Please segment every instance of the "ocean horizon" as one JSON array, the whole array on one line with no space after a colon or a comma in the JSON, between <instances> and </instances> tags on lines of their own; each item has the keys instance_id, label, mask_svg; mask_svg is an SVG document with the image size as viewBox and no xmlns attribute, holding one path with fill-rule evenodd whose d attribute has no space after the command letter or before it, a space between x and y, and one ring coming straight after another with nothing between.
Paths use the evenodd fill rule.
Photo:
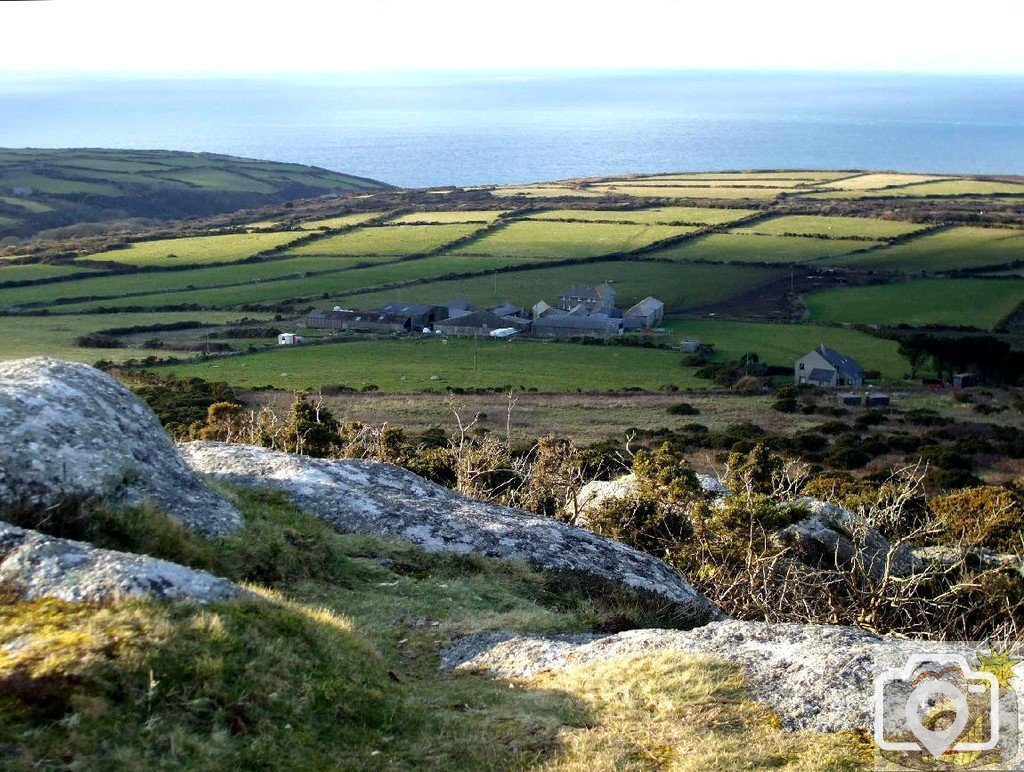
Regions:
<instances>
[{"instance_id":1,"label":"ocean horizon","mask_svg":"<svg viewBox=\"0 0 1024 772\"><path fill-rule=\"evenodd\" d=\"M1024 174L1024 77L771 72L674 71L566 71L362 73L252 77L137 77L3 74L0 78L0 146L145 148L213 152L314 165L409 187L511 183L612 174L766 168L884 169L954 174Z\"/></svg>"}]
</instances>

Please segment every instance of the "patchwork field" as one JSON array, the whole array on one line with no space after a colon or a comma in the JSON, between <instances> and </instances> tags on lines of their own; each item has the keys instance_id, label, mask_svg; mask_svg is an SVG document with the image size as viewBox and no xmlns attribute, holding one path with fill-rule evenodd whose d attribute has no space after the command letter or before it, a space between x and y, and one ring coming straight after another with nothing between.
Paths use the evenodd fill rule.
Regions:
<instances>
[{"instance_id":1,"label":"patchwork field","mask_svg":"<svg viewBox=\"0 0 1024 772\"><path fill-rule=\"evenodd\" d=\"M91 364L101 359L119 362L131 358L166 355L166 351L141 348L82 348L74 345L73 340L80 336L108 329L189 321L195 321L212 324L224 324L239 320L243 315L238 313L194 312L167 313L81 314L59 316L28 316L2 317L0 324L5 334L0 337L0 360L4 360L41 355L48 355ZM269 315L245 314L250 319L269 319Z\"/></svg>"},{"instance_id":2,"label":"patchwork field","mask_svg":"<svg viewBox=\"0 0 1024 772\"><path fill-rule=\"evenodd\" d=\"M770 263L787 264L804 262L830 256L845 254L855 250L869 248L879 242L804 238L797 236L752 235L745 232L708 235L648 254L651 259L659 258L682 262L701 261L728 263Z\"/></svg>"},{"instance_id":3,"label":"patchwork field","mask_svg":"<svg viewBox=\"0 0 1024 772\"><path fill-rule=\"evenodd\" d=\"M904 273L935 272L989 266L1001 266L1024 260L1024 229L998 228L983 228L966 226L947 229L923 235L905 242L867 253L830 260L831 264L852 267L899 271Z\"/></svg>"},{"instance_id":4,"label":"patchwork field","mask_svg":"<svg viewBox=\"0 0 1024 772\"><path fill-rule=\"evenodd\" d=\"M775 198L787 189L778 187L746 187L733 185L683 186L650 186L636 185L628 183L595 185L588 188L589 191L604 194L616 194L644 198L754 199L766 200Z\"/></svg>"},{"instance_id":5,"label":"patchwork field","mask_svg":"<svg viewBox=\"0 0 1024 772\"><path fill-rule=\"evenodd\" d=\"M391 220L392 223L409 224L454 223L491 223L498 219L507 210L460 210L458 211L431 211L417 212L405 214Z\"/></svg>"},{"instance_id":6,"label":"patchwork field","mask_svg":"<svg viewBox=\"0 0 1024 772\"><path fill-rule=\"evenodd\" d=\"M1024 282L1013 280L965 279L923 279L886 285L832 289L811 294L804 298L811 317L815 321L887 325L930 325L972 326L982 329L990 329L1024 301Z\"/></svg>"},{"instance_id":7,"label":"patchwork field","mask_svg":"<svg viewBox=\"0 0 1024 772\"><path fill-rule=\"evenodd\" d=\"M346 215L338 217L315 220L301 222L298 227L307 230L334 229L343 228L358 224L374 218L380 216L383 212L369 212Z\"/></svg>"},{"instance_id":8,"label":"patchwork field","mask_svg":"<svg viewBox=\"0 0 1024 772\"><path fill-rule=\"evenodd\" d=\"M85 267L47 264L27 264L5 265L0 260L0 284L10 282L34 281L59 277L64 278L92 273L93 269Z\"/></svg>"},{"instance_id":9,"label":"patchwork field","mask_svg":"<svg viewBox=\"0 0 1024 772\"><path fill-rule=\"evenodd\" d=\"M502 257L439 255L432 257L364 268L330 272L299 279L287 279L219 288L187 290L176 292L85 302L60 307L68 311L139 307L156 308L185 305L206 308L227 308L246 305L280 302L298 298L314 298L323 301L338 293L349 293L360 289L462 273L485 271L523 263L523 258Z\"/></svg>"},{"instance_id":10,"label":"patchwork field","mask_svg":"<svg viewBox=\"0 0 1024 772\"><path fill-rule=\"evenodd\" d=\"M597 222L587 223L544 221L522 221L509 224L455 250L456 254L509 255L525 257L558 259L591 257L617 252L631 251L658 241L692 232L696 228L684 226L639 225Z\"/></svg>"},{"instance_id":11,"label":"patchwork field","mask_svg":"<svg viewBox=\"0 0 1024 772\"><path fill-rule=\"evenodd\" d=\"M293 231L272 233L248 233L204 236L136 242L125 248L86 256L82 258L92 261L114 262L134 266L163 266L226 263L241 260L289 243L309 234Z\"/></svg>"},{"instance_id":12,"label":"patchwork field","mask_svg":"<svg viewBox=\"0 0 1024 772\"><path fill-rule=\"evenodd\" d=\"M619 306L626 307L654 293L664 302L669 313L679 313L729 299L739 293L752 291L783 278L787 273L776 269L745 266L716 266L614 261L600 263L521 270L484 277L433 282L404 290L404 299L416 298L424 302L444 302L454 298L464 298L483 307L508 301L528 308L542 298L553 304L560 289L572 283L614 282ZM351 307L371 307L395 299L392 291L355 295L346 302Z\"/></svg>"},{"instance_id":13,"label":"patchwork field","mask_svg":"<svg viewBox=\"0 0 1024 772\"><path fill-rule=\"evenodd\" d=\"M940 176L932 175L889 173L867 173L822 184L820 187L828 189L857 191L855 190L873 190L946 179Z\"/></svg>"},{"instance_id":14,"label":"patchwork field","mask_svg":"<svg viewBox=\"0 0 1024 772\"><path fill-rule=\"evenodd\" d=\"M577 220L591 222L601 222L676 225L717 225L726 223L755 214L757 210L698 207L657 207L644 209L603 210L587 209L558 209L528 214L527 219L534 220Z\"/></svg>"},{"instance_id":15,"label":"patchwork field","mask_svg":"<svg viewBox=\"0 0 1024 772\"><path fill-rule=\"evenodd\" d=\"M412 225L367 227L303 244L290 252L297 255L377 255L400 256L428 252L469 235L480 229L479 224L446 224L442 225Z\"/></svg>"}]
</instances>

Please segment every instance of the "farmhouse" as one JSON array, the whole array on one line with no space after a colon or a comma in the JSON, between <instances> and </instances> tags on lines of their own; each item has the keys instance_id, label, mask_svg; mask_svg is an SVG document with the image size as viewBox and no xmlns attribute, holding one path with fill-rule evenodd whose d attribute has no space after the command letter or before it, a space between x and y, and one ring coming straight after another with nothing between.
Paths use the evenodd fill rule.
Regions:
<instances>
[{"instance_id":1,"label":"farmhouse","mask_svg":"<svg viewBox=\"0 0 1024 772\"><path fill-rule=\"evenodd\" d=\"M649 296L629 309L623 315L625 329L654 329L664 320L664 303L656 298Z\"/></svg>"},{"instance_id":2,"label":"farmhouse","mask_svg":"<svg viewBox=\"0 0 1024 772\"><path fill-rule=\"evenodd\" d=\"M565 311L570 311L581 305L589 311L600 311L609 312L615 308L616 292L609 283L603 283L595 286L576 284L569 285L558 295L559 307Z\"/></svg>"},{"instance_id":3,"label":"farmhouse","mask_svg":"<svg viewBox=\"0 0 1024 772\"><path fill-rule=\"evenodd\" d=\"M821 344L817 348L796 361L794 372L794 384L799 385L811 385L825 387L850 386L862 386L864 379L863 369L855 360Z\"/></svg>"}]
</instances>

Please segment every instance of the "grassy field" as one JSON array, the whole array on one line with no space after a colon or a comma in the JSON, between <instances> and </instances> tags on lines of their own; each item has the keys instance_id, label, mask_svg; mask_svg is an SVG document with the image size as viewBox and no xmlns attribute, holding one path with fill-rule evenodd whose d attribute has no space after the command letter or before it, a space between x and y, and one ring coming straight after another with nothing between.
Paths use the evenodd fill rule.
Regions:
<instances>
[{"instance_id":1,"label":"grassy field","mask_svg":"<svg viewBox=\"0 0 1024 772\"><path fill-rule=\"evenodd\" d=\"M226 263L241 260L288 243L307 234L297 231L270 233L249 233L203 236L136 242L126 248L86 256L82 259L112 262L137 266L159 266Z\"/></svg>"},{"instance_id":2,"label":"grassy field","mask_svg":"<svg viewBox=\"0 0 1024 772\"><path fill-rule=\"evenodd\" d=\"M963 279L924 279L885 285L824 290L806 296L805 302L813 320L820 321L888 325L960 325L988 329L1013 311L1024 299L1024 282L1011 280Z\"/></svg>"},{"instance_id":3,"label":"grassy field","mask_svg":"<svg viewBox=\"0 0 1024 772\"><path fill-rule=\"evenodd\" d=\"M552 304L561 290L570 283L596 283L609 280L615 284L618 306L625 308L653 293L663 300L669 313L686 311L726 300L742 292L749 292L784 277L787 273L776 269L742 266L719 266L632 262L603 262L594 264L541 268L511 272L486 277L441 281L403 289L403 299L425 302L442 302L455 298L465 298L484 307L507 301L529 308L543 298ZM359 308L370 308L392 299L395 293L389 291L354 296L347 301L348 305Z\"/></svg>"},{"instance_id":4,"label":"grassy field","mask_svg":"<svg viewBox=\"0 0 1024 772\"><path fill-rule=\"evenodd\" d=\"M368 212L345 215L337 217L307 221L301 222L297 227L307 230L332 229L347 227L361 223L373 218L380 216L383 212Z\"/></svg>"},{"instance_id":5,"label":"grassy field","mask_svg":"<svg viewBox=\"0 0 1024 772\"><path fill-rule=\"evenodd\" d=\"M492 223L508 210L462 210L458 211L431 211L415 212L401 215L390 222L408 224L453 223Z\"/></svg>"},{"instance_id":6,"label":"grassy field","mask_svg":"<svg viewBox=\"0 0 1024 772\"><path fill-rule=\"evenodd\" d=\"M9 282L31 281L61 277L62 278L91 273L92 269L81 266L53 265L49 264L29 264L5 265L0 260L0 283ZM0 301L1 306L4 301Z\"/></svg>"},{"instance_id":7,"label":"grassy field","mask_svg":"<svg viewBox=\"0 0 1024 772\"><path fill-rule=\"evenodd\" d=\"M623 183L595 185L588 189L604 195L615 194L646 198L700 198L723 199L752 199L767 200L775 198L787 189L775 187L762 187L718 186L712 185L704 186L645 186Z\"/></svg>"},{"instance_id":8,"label":"grassy field","mask_svg":"<svg viewBox=\"0 0 1024 772\"><path fill-rule=\"evenodd\" d=\"M1024 260L1024 229L985 228L966 226L943 230L875 251L843 258L836 258L826 261L838 266L892 270L910 273L943 271L1005 264Z\"/></svg>"},{"instance_id":9,"label":"grassy field","mask_svg":"<svg viewBox=\"0 0 1024 772\"><path fill-rule=\"evenodd\" d=\"M882 240L908 234L926 227L920 224L860 217L825 216L816 215L787 215L760 221L746 228L735 229L733 233L750 233L781 236L793 234L809 236L825 236L838 239L855 237Z\"/></svg>"},{"instance_id":10,"label":"grassy field","mask_svg":"<svg viewBox=\"0 0 1024 772\"><path fill-rule=\"evenodd\" d=\"M273 279L329 271L349 270L358 266L391 260L385 257L322 257L290 257L254 263L230 264L184 270L112 275L70 281L4 289L0 287L0 307L32 303L49 303L59 299L111 298L149 293L181 291L221 285L260 282ZM0 267L0 277L6 269Z\"/></svg>"},{"instance_id":11,"label":"grassy field","mask_svg":"<svg viewBox=\"0 0 1024 772\"><path fill-rule=\"evenodd\" d=\"M663 258L681 262L694 261L708 261L726 263L776 263L781 264L798 263L834 255L844 254L857 249L866 249L877 242L833 240L780 236L754 235L745 233L709 234L708 235L651 253L650 258Z\"/></svg>"},{"instance_id":12,"label":"grassy field","mask_svg":"<svg viewBox=\"0 0 1024 772\"><path fill-rule=\"evenodd\" d=\"M714 180L688 178L684 176L669 179L658 177L634 178L617 181L612 181L612 184L646 187L718 187L764 187L788 189L807 185L809 181L782 178L760 179L747 177L721 178Z\"/></svg>"},{"instance_id":13,"label":"grassy field","mask_svg":"<svg viewBox=\"0 0 1024 772\"><path fill-rule=\"evenodd\" d=\"M894 341L880 339L859 331L845 328L812 324L775 324L669 318L662 326L671 331L673 343L686 338L693 338L715 345L715 359L733 360L751 351L756 351L763 362L780 366L791 366L794 361L821 343L825 344L857 359L865 369L881 371L883 380L896 381L906 373L906 362L897 352L897 345Z\"/></svg>"},{"instance_id":14,"label":"grassy field","mask_svg":"<svg viewBox=\"0 0 1024 772\"><path fill-rule=\"evenodd\" d=\"M657 180L674 180L735 181L739 180L754 181L759 184L766 180L793 180L805 182L815 182L832 180L852 176L853 172L835 171L793 170L779 170L775 171L732 171L681 173L670 173L662 175L649 175L644 179Z\"/></svg>"},{"instance_id":15,"label":"grassy field","mask_svg":"<svg viewBox=\"0 0 1024 772\"><path fill-rule=\"evenodd\" d=\"M367 227L318 240L298 247L290 252L299 255L380 255L399 256L427 252L469 235L482 226L473 224L445 224L441 225L414 225Z\"/></svg>"},{"instance_id":16,"label":"grassy field","mask_svg":"<svg viewBox=\"0 0 1024 772\"><path fill-rule=\"evenodd\" d=\"M155 308L180 305L194 305L206 308L226 308L250 304L286 301L295 298L319 297L325 294L346 292L389 284L475 271L486 271L501 267L523 263L525 259L512 257L439 255L433 257L329 273L301 279L284 279L279 281L247 284L239 286L194 290L78 303L61 307L70 311L103 308L148 307ZM408 288L407 293L416 291Z\"/></svg>"},{"instance_id":17,"label":"grassy field","mask_svg":"<svg viewBox=\"0 0 1024 772\"><path fill-rule=\"evenodd\" d=\"M470 254L509 255L538 258L555 258L588 257L633 250L657 241L690 232L694 229L683 226L641 225L597 222L589 223L539 221L521 221L507 225L457 249L455 253Z\"/></svg>"},{"instance_id":18,"label":"grassy field","mask_svg":"<svg viewBox=\"0 0 1024 772\"><path fill-rule=\"evenodd\" d=\"M524 196L533 198L572 197L601 197L602 192L573 186L548 184L544 185L509 186L492 189L491 195L498 197Z\"/></svg>"},{"instance_id":19,"label":"grassy field","mask_svg":"<svg viewBox=\"0 0 1024 772\"><path fill-rule=\"evenodd\" d=\"M686 389L704 386L708 383L695 377L691 368L682 367L679 352L615 346L590 346L542 342L419 338L415 339L348 342L282 350L165 368L180 375L195 375L212 380L223 380L239 386L271 385L287 389L304 389L337 384L360 388L373 384L388 392L443 390L447 385L468 388L510 387L554 391L605 391L636 387L653 390L670 383Z\"/></svg>"},{"instance_id":20,"label":"grassy field","mask_svg":"<svg viewBox=\"0 0 1024 772\"><path fill-rule=\"evenodd\" d=\"M80 348L73 345L73 340L79 336L107 329L143 325L164 324L185 321L198 321L214 324L233 322L243 317L241 313L195 312L166 313L86 314L40 316L11 316L0 318L0 326L4 333L0 338L0 361L40 355L47 355L91 364L101 359L116 361L152 355L166 356L165 351L134 348ZM270 315L244 314L249 318L271 318Z\"/></svg>"},{"instance_id":21,"label":"grassy field","mask_svg":"<svg viewBox=\"0 0 1024 772\"><path fill-rule=\"evenodd\" d=\"M715 225L727 223L755 213L756 210L700 207L657 207L645 209L600 210L588 209L557 209L531 214L526 218L533 220L579 220L591 222L612 222L642 224L656 224Z\"/></svg>"},{"instance_id":22,"label":"grassy field","mask_svg":"<svg viewBox=\"0 0 1024 772\"><path fill-rule=\"evenodd\" d=\"M946 178L934 175L887 173L867 173L852 177L824 183L819 186L827 189L844 190L871 190L940 180Z\"/></svg>"},{"instance_id":23,"label":"grassy field","mask_svg":"<svg viewBox=\"0 0 1024 772\"><path fill-rule=\"evenodd\" d=\"M961 179L938 181L915 185L900 189L894 195L935 196L986 196L1001 195L1024 196L1024 184L981 180Z\"/></svg>"}]
</instances>

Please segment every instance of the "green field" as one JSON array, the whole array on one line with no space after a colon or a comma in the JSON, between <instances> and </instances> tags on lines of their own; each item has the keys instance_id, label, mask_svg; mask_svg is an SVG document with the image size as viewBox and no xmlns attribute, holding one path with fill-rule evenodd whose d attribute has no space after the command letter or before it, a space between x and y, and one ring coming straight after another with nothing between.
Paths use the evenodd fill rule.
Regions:
<instances>
[{"instance_id":1,"label":"green field","mask_svg":"<svg viewBox=\"0 0 1024 772\"><path fill-rule=\"evenodd\" d=\"M743 180L750 181L755 181L759 184L765 180L795 180L803 182L817 182L833 180L852 176L854 173L841 171L786 170L776 171L729 171L685 173L670 173L662 175L650 175L644 178L651 180L676 180L731 181Z\"/></svg>"},{"instance_id":2,"label":"green field","mask_svg":"<svg viewBox=\"0 0 1024 772\"><path fill-rule=\"evenodd\" d=\"M559 209L529 214L527 219L536 220L579 220L591 222L612 222L642 224L657 224L716 225L730 222L754 214L757 210L698 207L656 207L658 208L606 210L584 209Z\"/></svg>"},{"instance_id":3,"label":"green field","mask_svg":"<svg viewBox=\"0 0 1024 772\"><path fill-rule=\"evenodd\" d=\"M384 213L380 212L366 212L346 215L337 217L300 222L297 227L306 230L335 229L347 227L361 223L379 216Z\"/></svg>"},{"instance_id":4,"label":"green field","mask_svg":"<svg viewBox=\"0 0 1024 772\"><path fill-rule=\"evenodd\" d=\"M947 178L933 175L890 173L867 173L845 179L841 179L819 185L823 188L852 191L861 190L873 190L904 185L942 180Z\"/></svg>"},{"instance_id":5,"label":"green field","mask_svg":"<svg viewBox=\"0 0 1024 772\"><path fill-rule=\"evenodd\" d=\"M906 371L906 362L897 352L897 344L893 341L877 338L857 330L813 324L779 324L681 319L666 319L663 326L672 332L671 342L675 343L686 338L694 338L714 345L716 360L734 360L751 351L757 351L762 362L780 366L791 366L796 359L823 343L857 359L866 370L878 370L884 380L894 381L902 378Z\"/></svg>"},{"instance_id":6,"label":"green field","mask_svg":"<svg viewBox=\"0 0 1024 772\"><path fill-rule=\"evenodd\" d=\"M560 259L589 257L634 250L660 240L692 232L694 228L683 226L645 225L596 222L590 223L539 221L519 221L504 226L456 250L457 254L511 255L524 257Z\"/></svg>"},{"instance_id":7,"label":"green field","mask_svg":"<svg viewBox=\"0 0 1024 772\"><path fill-rule=\"evenodd\" d=\"M1024 282L1012 280L962 279L923 279L884 285L830 289L810 294L804 299L812 319L818 321L886 325L906 324L915 326L932 324L939 325L966 326L989 329L1013 311L1024 299Z\"/></svg>"},{"instance_id":8,"label":"green field","mask_svg":"<svg viewBox=\"0 0 1024 772\"><path fill-rule=\"evenodd\" d=\"M76 266L44 264L27 264L5 265L0 260L0 283L11 282L29 281L62 277L67 277L91 273L92 269ZM0 290L1 297L4 290ZM3 301L0 301L0 305L4 305Z\"/></svg>"},{"instance_id":9,"label":"green field","mask_svg":"<svg viewBox=\"0 0 1024 772\"><path fill-rule=\"evenodd\" d=\"M827 216L815 215L789 215L771 218L730 232L737 233L749 233L782 236L793 234L808 236L826 236L839 239L852 237L885 240L917 231L927 226L913 223L858 217Z\"/></svg>"},{"instance_id":10,"label":"green field","mask_svg":"<svg viewBox=\"0 0 1024 772\"><path fill-rule=\"evenodd\" d=\"M981 180L961 179L932 182L905 187L895 191L893 195L910 196L970 196L977 195L986 196L1001 195L1024 196L1024 184Z\"/></svg>"},{"instance_id":11,"label":"green field","mask_svg":"<svg viewBox=\"0 0 1024 772\"><path fill-rule=\"evenodd\" d=\"M603 194L617 194L637 197L710 199L757 199L766 200L775 198L787 189L775 187L744 187L728 185L722 186L653 186L631 185L623 183L611 185L595 185L588 189Z\"/></svg>"},{"instance_id":12,"label":"green field","mask_svg":"<svg viewBox=\"0 0 1024 772\"><path fill-rule=\"evenodd\" d=\"M288 279L209 289L203 289L85 302L62 306L62 310L70 311L136 307L155 308L183 305L193 305L206 308L227 308L243 305L284 301L296 298L316 297L332 293L345 293L365 288L476 271L487 271L506 266L523 264L524 258L473 256L440 255L390 264L327 273L300 279Z\"/></svg>"},{"instance_id":13,"label":"green field","mask_svg":"<svg viewBox=\"0 0 1024 772\"><path fill-rule=\"evenodd\" d=\"M285 389L308 389L337 384L358 388L373 384L388 392L440 391L446 387L477 388L499 387L534 388L543 391L605 391L636 387L653 390L670 383L686 389L708 386L708 382L695 377L692 368L682 367L680 352L617 346L591 346L535 341L512 341L420 338L397 340L357 341L278 350L156 370L249 386L269 385Z\"/></svg>"},{"instance_id":14,"label":"green field","mask_svg":"<svg viewBox=\"0 0 1024 772\"><path fill-rule=\"evenodd\" d=\"M294 257L251 263L217 265L205 268L155 272L110 275L67 282L51 283L4 289L0 287L0 307L20 305L28 303L50 303L59 299L124 298L122 305L130 303L131 298L143 293L172 292L176 290L197 289L222 285L259 282L286 277L296 277L300 275L353 269L359 266L387 261L392 258L354 257ZM0 267L0 278L8 269Z\"/></svg>"},{"instance_id":15,"label":"green field","mask_svg":"<svg viewBox=\"0 0 1024 772\"><path fill-rule=\"evenodd\" d=\"M237 312L226 313L196 311L167 313L87 314L36 316L9 316L0 318L0 326L4 333L0 338L0 361L32 356L47 355L91 364L101 359L116 361L153 355L166 356L166 351L135 348L80 348L73 345L73 340L79 336L107 329L144 325L162 324L185 321L196 321L218 324L236 321L244 315ZM246 317L270 319L270 316L248 313Z\"/></svg>"},{"instance_id":16,"label":"green field","mask_svg":"<svg viewBox=\"0 0 1024 772\"><path fill-rule=\"evenodd\" d=\"M299 231L269 233L249 233L203 236L136 242L125 248L86 256L80 259L111 262L137 266L162 266L223 263L238 261L285 244L307 235Z\"/></svg>"},{"instance_id":17,"label":"green field","mask_svg":"<svg viewBox=\"0 0 1024 772\"><path fill-rule=\"evenodd\" d=\"M859 249L867 249L878 242L833 240L781 236L753 235L745 233L709 234L708 235L651 253L648 257L667 259L680 262L705 261L728 263L771 263L786 264L803 262L829 256L843 254Z\"/></svg>"},{"instance_id":18,"label":"green field","mask_svg":"<svg viewBox=\"0 0 1024 772\"><path fill-rule=\"evenodd\" d=\"M686 311L726 300L739 293L754 291L787 275L785 271L760 267L695 265L616 261L515 271L485 277L441 281L402 289L402 299L424 302L444 302L454 298L464 298L483 307L506 301L528 308L543 298L554 304L559 292L569 283L586 283L613 282L618 295L617 302L620 308L625 308L653 293L664 302L669 313ZM372 308L396 298L394 290L356 295L345 302L349 307Z\"/></svg>"},{"instance_id":19,"label":"green field","mask_svg":"<svg viewBox=\"0 0 1024 772\"><path fill-rule=\"evenodd\" d=\"M956 269L1003 265L1024 260L1024 229L984 228L967 226L946 229L911 239L905 242L867 253L829 260L830 265L900 271L906 273L946 271Z\"/></svg>"},{"instance_id":20,"label":"green field","mask_svg":"<svg viewBox=\"0 0 1024 772\"><path fill-rule=\"evenodd\" d=\"M807 185L809 181L783 178L760 179L747 177L725 178L720 178L716 180L696 179L681 176L669 179L660 177L633 178L613 181L610 184L649 187L764 187L788 189Z\"/></svg>"},{"instance_id":21,"label":"green field","mask_svg":"<svg viewBox=\"0 0 1024 772\"><path fill-rule=\"evenodd\" d=\"M508 210L460 210L458 211L427 211L408 213L396 218L390 222L404 224L455 223L492 223Z\"/></svg>"},{"instance_id":22,"label":"green field","mask_svg":"<svg viewBox=\"0 0 1024 772\"><path fill-rule=\"evenodd\" d=\"M599 191L594 191L578 187L554 185L529 185L525 186L511 186L492 189L490 194L496 197L522 196L535 198L566 197L598 197L604 194Z\"/></svg>"},{"instance_id":23,"label":"green field","mask_svg":"<svg viewBox=\"0 0 1024 772\"><path fill-rule=\"evenodd\" d=\"M412 225L367 227L307 243L290 252L299 255L378 255L401 256L431 251L469 235L480 229L479 224L446 224L442 225Z\"/></svg>"}]
</instances>

